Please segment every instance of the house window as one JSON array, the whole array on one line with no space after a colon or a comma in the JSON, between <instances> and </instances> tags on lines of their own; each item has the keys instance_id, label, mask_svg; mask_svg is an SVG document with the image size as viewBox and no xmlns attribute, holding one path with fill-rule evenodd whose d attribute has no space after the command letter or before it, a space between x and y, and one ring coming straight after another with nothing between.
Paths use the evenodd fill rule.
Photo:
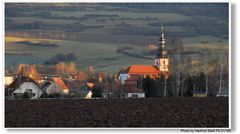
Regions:
<instances>
[{"instance_id":1,"label":"house window","mask_svg":"<svg viewBox=\"0 0 240 134\"><path fill-rule=\"evenodd\" d=\"M138 94L132 94L132 98L138 98Z\"/></svg>"},{"instance_id":2,"label":"house window","mask_svg":"<svg viewBox=\"0 0 240 134\"><path fill-rule=\"evenodd\" d=\"M32 89L26 89L25 92L27 92L29 97L35 96L35 93L32 93Z\"/></svg>"},{"instance_id":3,"label":"house window","mask_svg":"<svg viewBox=\"0 0 240 134\"><path fill-rule=\"evenodd\" d=\"M27 89L25 90L28 94L32 94L32 89Z\"/></svg>"}]
</instances>

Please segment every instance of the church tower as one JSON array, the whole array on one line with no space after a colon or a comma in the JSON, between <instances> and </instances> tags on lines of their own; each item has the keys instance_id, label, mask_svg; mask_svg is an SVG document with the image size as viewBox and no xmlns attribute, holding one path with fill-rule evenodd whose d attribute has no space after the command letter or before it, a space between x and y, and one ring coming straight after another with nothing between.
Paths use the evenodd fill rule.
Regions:
<instances>
[{"instance_id":1,"label":"church tower","mask_svg":"<svg viewBox=\"0 0 240 134\"><path fill-rule=\"evenodd\" d=\"M159 48L157 54L157 56L155 58L154 65L157 66L160 71L164 74L168 74L169 72L169 59L167 55L167 52L165 40L163 28L163 25L161 28L161 32L159 40Z\"/></svg>"}]
</instances>

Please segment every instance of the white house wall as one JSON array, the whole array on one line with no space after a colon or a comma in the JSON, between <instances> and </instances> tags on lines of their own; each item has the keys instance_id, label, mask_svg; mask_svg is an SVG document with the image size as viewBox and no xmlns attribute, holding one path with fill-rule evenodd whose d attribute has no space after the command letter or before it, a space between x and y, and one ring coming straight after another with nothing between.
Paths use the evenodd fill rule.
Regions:
<instances>
[{"instance_id":1,"label":"white house wall","mask_svg":"<svg viewBox=\"0 0 240 134\"><path fill-rule=\"evenodd\" d=\"M35 93L35 97L34 95L31 99L35 99L40 97L42 93L43 93L40 89L35 83L31 82L25 82L21 84L20 88L17 89L13 92L16 93L22 93L26 92L26 89L32 89L32 93Z\"/></svg>"},{"instance_id":2,"label":"white house wall","mask_svg":"<svg viewBox=\"0 0 240 134\"><path fill-rule=\"evenodd\" d=\"M129 74L120 74L118 78L121 82L121 84L124 84L125 83L125 79L126 81L129 77Z\"/></svg>"},{"instance_id":3,"label":"white house wall","mask_svg":"<svg viewBox=\"0 0 240 134\"><path fill-rule=\"evenodd\" d=\"M145 98L145 93L128 93L128 98L132 98L133 95L138 95L138 98Z\"/></svg>"},{"instance_id":4,"label":"white house wall","mask_svg":"<svg viewBox=\"0 0 240 134\"><path fill-rule=\"evenodd\" d=\"M59 87L56 83L52 82L51 85L50 84L46 90L47 95L48 94L57 93L61 93L61 91Z\"/></svg>"}]
</instances>

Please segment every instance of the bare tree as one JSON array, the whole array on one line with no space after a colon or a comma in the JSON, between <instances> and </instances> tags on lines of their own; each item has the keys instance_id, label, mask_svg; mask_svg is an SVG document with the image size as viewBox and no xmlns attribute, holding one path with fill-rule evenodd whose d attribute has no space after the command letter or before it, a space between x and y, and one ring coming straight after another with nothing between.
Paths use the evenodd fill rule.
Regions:
<instances>
[{"instance_id":1,"label":"bare tree","mask_svg":"<svg viewBox=\"0 0 240 134\"><path fill-rule=\"evenodd\" d=\"M212 77L209 80L208 86L212 88L211 89L207 90L213 94L211 95L219 95L221 96L224 89L228 88L228 52L226 50L222 49L218 49L215 57L215 59L214 59L209 62L210 68L208 72L209 73L209 77Z\"/></svg>"},{"instance_id":2,"label":"bare tree","mask_svg":"<svg viewBox=\"0 0 240 134\"><path fill-rule=\"evenodd\" d=\"M57 74L58 75L65 75L76 74L77 73L77 69L75 63L71 62L69 63L61 62L55 65L54 66L55 70L56 68Z\"/></svg>"},{"instance_id":3,"label":"bare tree","mask_svg":"<svg viewBox=\"0 0 240 134\"><path fill-rule=\"evenodd\" d=\"M173 95L175 96L179 96L180 90L181 90L181 86L186 78L187 68L190 64L191 63L191 59L188 59L186 55L184 53L184 46L182 41L177 39L174 39L171 46L174 48L172 48L173 53L174 53L172 58L170 59L171 61L171 73L172 75L175 79L175 81L173 85L176 85L174 86ZM181 95L183 96L183 90Z\"/></svg>"},{"instance_id":4,"label":"bare tree","mask_svg":"<svg viewBox=\"0 0 240 134\"><path fill-rule=\"evenodd\" d=\"M37 81L41 79L41 77L36 68L36 65L32 64L19 64L17 68L17 73L20 74L24 75L25 76L30 77L35 80Z\"/></svg>"},{"instance_id":5,"label":"bare tree","mask_svg":"<svg viewBox=\"0 0 240 134\"><path fill-rule=\"evenodd\" d=\"M209 72L212 65L212 61L213 61L215 60L213 59L214 60L210 59L212 58L212 53L211 49L208 48L208 44L206 43L202 44L203 46L203 48L201 50L202 54L201 52L200 57L201 55L200 59L204 60L202 61L201 70L204 70L205 78L205 88L206 94L208 97L209 93L209 83L208 85L209 81Z\"/></svg>"},{"instance_id":6,"label":"bare tree","mask_svg":"<svg viewBox=\"0 0 240 134\"><path fill-rule=\"evenodd\" d=\"M227 85L225 83L228 81L224 81L223 78L224 72L227 72L228 74L228 55L227 55L228 53L222 49L219 49L218 53L219 57L219 64L220 68L219 73L219 91L218 95L222 96L223 87ZM224 62L225 61L227 62Z\"/></svg>"}]
</instances>

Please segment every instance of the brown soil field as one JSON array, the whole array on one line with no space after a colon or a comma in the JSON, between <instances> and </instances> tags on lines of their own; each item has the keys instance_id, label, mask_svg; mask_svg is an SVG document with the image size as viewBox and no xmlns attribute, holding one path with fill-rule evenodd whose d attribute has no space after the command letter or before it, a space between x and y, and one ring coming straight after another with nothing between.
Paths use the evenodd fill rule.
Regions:
<instances>
[{"instance_id":1,"label":"brown soil field","mask_svg":"<svg viewBox=\"0 0 240 134\"><path fill-rule=\"evenodd\" d=\"M96 127L114 127L119 128L132 127L130 128L139 127L147 127L167 128L171 127L175 128L198 127L210 127L224 128L228 127L229 118L228 97L224 97L190 98L173 98L156 98L134 99L94 99L90 100L72 99L53 99L31 100L5 100L5 128L32 127L42 127L46 128L61 127L67 128Z\"/></svg>"}]
</instances>

